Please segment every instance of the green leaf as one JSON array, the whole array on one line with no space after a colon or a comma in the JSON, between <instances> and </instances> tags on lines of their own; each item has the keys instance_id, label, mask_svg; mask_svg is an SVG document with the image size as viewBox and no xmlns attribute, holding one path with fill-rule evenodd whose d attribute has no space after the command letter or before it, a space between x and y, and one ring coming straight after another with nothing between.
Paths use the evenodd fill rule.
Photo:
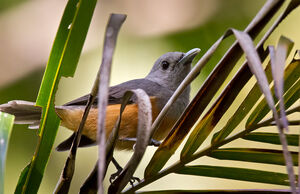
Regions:
<instances>
[{"instance_id":1,"label":"green leaf","mask_svg":"<svg viewBox=\"0 0 300 194\"><path fill-rule=\"evenodd\" d=\"M185 157L190 156L197 150L220 120L231 105L234 100L244 86L252 76L251 71L252 71L251 66L253 63L258 65L261 64L259 55L256 50L261 51L261 45L255 48L252 41L250 37L247 33L239 31L232 29L232 31L240 45L243 49L246 54L247 59L247 63L244 63L243 66L234 78L230 82L216 101L208 111L201 121L200 121L192 132L187 141L181 153L181 158ZM268 82L267 78L264 73L263 69L261 67L261 73L260 77L267 83L267 90L268 88ZM266 56L266 52L259 53L265 58Z\"/></svg>"},{"instance_id":2,"label":"green leaf","mask_svg":"<svg viewBox=\"0 0 300 194\"><path fill-rule=\"evenodd\" d=\"M215 134L212 140L212 143L218 142L218 141L222 140L228 136L234 129L244 118L249 112L260 97L261 93L259 89L258 84L255 84L244 100L234 114L220 131ZM270 63L269 63L266 68L265 72L269 83L270 83L271 80ZM289 47L288 51L287 49L287 54L289 54L291 50L291 46L289 41L286 41L286 39L281 37L280 41L279 41L281 46L282 43L287 43ZM294 71L295 66L290 66L286 69L285 73L286 75L290 75L292 71Z\"/></svg>"},{"instance_id":3,"label":"green leaf","mask_svg":"<svg viewBox=\"0 0 300 194\"><path fill-rule=\"evenodd\" d=\"M261 163L272 164L285 165L285 161L281 150L262 149L250 148L227 148L225 149L218 149L213 151L208 155L211 157L223 160L230 160L243 161ZM296 152L291 152L293 160L293 164L296 165L298 164L298 153Z\"/></svg>"},{"instance_id":4,"label":"green leaf","mask_svg":"<svg viewBox=\"0 0 300 194\"><path fill-rule=\"evenodd\" d=\"M38 144L35 153L29 166L28 173L23 172L20 174L27 176L21 176L18 182L17 188L22 188L22 191L16 189L15 193L37 193L40 184L44 173L54 141L60 121L55 112L54 107L54 99L58 84L61 76L71 76L74 74L83 45L94 10L96 4L96 0L87 1L81 0L69 0L66 7L58 29L45 72L37 100L36 105L42 107L43 111L38 138L39 136Z\"/></svg>"},{"instance_id":5,"label":"green leaf","mask_svg":"<svg viewBox=\"0 0 300 194\"><path fill-rule=\"evenodd\" d=\"M300 86L300 81L299 77L300 71L300 60L297 61L290 64L291 68L288 72L292 73L284 80L286 80L285 85L285 87L287 90L284 95L283 98L285 102L284 104L286 109L287 109L293 105L299 98ZM247 128L251 128L253 125L258 123L269 111L268 107L263 98L262 100L252 113L249 118L247 122L248 123ZM278 104L277 103L276 109L278 110L280 105Z\"/></svg>"},{"instance_id":6,"label":"green leaf","mask_svg":"<svg viewBox=\"0 0 300 194\"><path fill-rule=\"evenodd\" d=\"M300 71L300 60L294 59L288 66L285 72L284 79L284 85L285 90L287 90L299 79ZM268 113L270 110L265 100L263 98L252 112L248 119L246 123L246 128L249 128L254 125L261 121ZM287 105L287 100L284 96L286 110L287 109L296 101L293 101L288 104ZM272 86L271 92L272 91L274 91Z\"/></svg>"},{"instance_id":7,"label":"green leaf","mask_svg":"<svg viewBox=\"0 0 300 194\"><path fill-rule=\"evenodd\" d=\"M19 178L15 191L15 193L22 193L23 185L24 185L24 181L26 178L28 174L28 173L31 163L29 163L22 171Z\"/></svg>"},{"instance_id":8,"label":"green leaf","mask_svg":"<svg viewBox=\"0 0 300 194\"><path fill-rule=\"evenodd\" d=\"M283 97L285 101L285 106L287 110L290 106L292 106L298 99L299 101L300 85L300 78L299 78L292 87L288 89L288 90L284 95ZM278 108L279 104L277 107Z\"/></svg>"},{"instance_id":9,"label":"green leaf","mask_svg":"<svg viewBox=\"0 0 300 194\"><path fill-rule=\"evenodd\" d=\"M289 182L288 175L286 174L274 172L265 171L249 169L241 168L227 167L215 166L200 165L196 166L187 166L180 169L175 172L179 174L192 175L211 177L221 178L228 179L253 182L266 183L280 185L289 185Z\"/></svg>"},{"instance_id":10,"label":"green leaf","mask_svg":"<svg viewBox=\"0 0 300 194\"><path fill-rule=\"evenodd\" d=\"M279 139L278 133L274 133L260 132L253 132L249 134L248 134L242 138L244 139L252 141L262 142L264 143L268 143L272 144L281 145L281 143ZM298 146L299 144L299 136L297 135L286 134L286 137L289 145L294 146Z\"/></svg>"},{"instance_id":11,"label":"green leaf","mask_svg":"<svg viewBox=\"0 0 300 194\"><path fill-rule=\"evenodd\" d=\"M260 97L261 95L258 84L255 84L246 97L235 112L227 122L226 124L221 130L214 134L213 138L211 143L213 144L222 140L226 138L238 125L245 117L253 107L254 105ZM266 68L265 70L267 78L269 83L271 82L271 74L270 63L269 63Z\"/></svg>"},{"instance_id":12,"label":"green leaf","mask_svg":"<svg viewBox=\"0 0 300 194\"><path fill-rule=\"evenodd\" d=\"M263 94L267 104L271 111L275 121L278 129L281 142L284 156L289 177L290 186L291 186L292 193L295 193L296 191L295 177L293 168L292 159L291 155L288 150L288 146L286 140L285 135L282 130L282 126L279 115L277 113L273 96L270 90L268 81L263 69L262 64L260 58L256 52L252 41L249 35L246 33L238 31L233 31L238 40L241 46L245 52L249 67L251 71L255 76L258 84L259 84L260 89ZM283 55L281 56L279 61L285 61L287 51L287 47L284 47L285 51ZM271 53L270 52L271 58L271 66L274 67L273 63L274 61ZM280 79L281 84L283 85L283 79ZM273 77L274 76L274 71L272 70ZM283 75L283 68L281 72ZM287 121L286 124L287 127Z\"/></svg>"},{"instance_id":13,"label":"green leaf","mask_svg":"<svg viewBox=\"0 0 300 194\"><path fill-rule=\"evenodd\" d=\"M6 113L0 112L0 193L4 193L4 183L5 167L7 150L9 142L10 135L13 127L14 119L15 117L12 115Z\"/></svg>"}]
</instances>

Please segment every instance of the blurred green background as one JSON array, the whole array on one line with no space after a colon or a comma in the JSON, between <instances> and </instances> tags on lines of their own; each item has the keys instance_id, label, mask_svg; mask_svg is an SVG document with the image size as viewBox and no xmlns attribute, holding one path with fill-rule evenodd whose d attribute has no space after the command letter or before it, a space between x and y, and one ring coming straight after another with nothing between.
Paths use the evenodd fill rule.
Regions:
<instances>
[{"instance_id":1,"label":"blurred green background","mask_svg":"<svg viewBox=\"0 0 300 194\"><path fill-rule=\"evenodd\" d=\"M143 77L148 73L154 62L163 53L171 51L181 51L185 52L196 47L202 50L196 60L200 58L215 41L229 28L244 29L265 2L260 0L222 0L167 0L163 1L155 0L129 0L125 1L117 0L104 0L98 2L78 67L74 78L62 78L56 97L56 104L62 104L89 92L100 64L105 26L110 13L124 13L128 15L127 19L121 30L113 62L111 86L130 79ZM0 5L0 104L16 99L35 101L45 66L66 2L61 0L1 0ZM5 188L5 193L13 193L21 170L30 160L34 152L37 140L36 131L30 130L25 126L14 126L8 151ZM255 188L278 188L278 186L234 181L201 177L188 177L181 175L170 175L152 184L144 189L207 189L240 188L246 189ZM81 185L95 164L98 150L94 147L79 150L76 166L76 170L72 184L70 193L77 193ZM67 153L59 153L53 150L39 193L52 193L62 170ZM300 41L296 22L300 20L300 10L296 9L279 28L269 40L267 44L275 44L282 33L299 43ZM192 96L194 95L216 63L222 56L234 39L230 38L221 44L221 46L197 79L192 84ZM140 165L136 175L142 177L144 168L155 150L150 147L143 161ZM55 146L72 133L62 127L58 133ZM130 156L129 152L116 152L117 158L121 164L125 165ZM218 164L217 160L205 158L194 163ZM280 171L284 172L285 167L267 165ZM237 166L244 166L249 163L243 163L229 162ZM114 168L110 166L108 174L115 172ZM168 164L176 161L178 157L176 155ZM265 169L265 165L261 165L261 169Z\"/></svg>"}]
</instances>

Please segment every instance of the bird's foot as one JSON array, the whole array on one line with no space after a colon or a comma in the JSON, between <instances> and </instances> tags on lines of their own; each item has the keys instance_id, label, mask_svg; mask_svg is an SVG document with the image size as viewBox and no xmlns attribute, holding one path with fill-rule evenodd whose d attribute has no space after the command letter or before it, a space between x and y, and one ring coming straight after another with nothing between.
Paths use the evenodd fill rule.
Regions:
<instances>
[{"instance_id":1,"label":"bird's foot","mask_svg":"<svg viewBox=\"0 0 300 194\"><path fill-rule=\"evenodd\" d=\"M115 179L119 176L122 171L123 170L119 170L115 173L114 173L111 175L109 180L111 184L112 184ZM129 182L132 187L134 186L134 184L136 181L139 182L141 181L140 178L136 177L131 177L130 181Z\"/></svg>"},{"instance_id":2,"label":"bird's foot","mask_svg":"<svg viewBox=\"0 0 300 194\"><path fill-rule=\"evenodd\" d=\"M117 170L117 172L113 173L110 177L109 181L111 182L109 183L113 183L113 182L121 173L123 169L118 163L113 156L112 160L112 164L113 163ZM132 187L133 185L136 181L139 182L140 182L140 179L137 177L131 177L130 181L129 182Z\"/></svg>"},{"instance_id":3,"label":"bird's foot","mask_svg":"<svg viewBox=\"0 0 300 194\"><path fill-rule=\"evenodd\" d=\"M113 173L110 177L109 180L111 184L118 176L119 176L123 169L121 168L122 169L117 169L117 172Z\"/></svg>"},{"instance_id":4,"label":"bird's foot","mask_svg":"<svg viewBox=\"0 0 300 194\"><path fill-rule=\"evenodd\" d=\"M112 174L110 177L109 182L110 180L110 184L111 183L119 176L123 169L118 163L114 157L112 159L112 163L113 163L117 170L117 172Z\"/></svg>"}]
</instances>

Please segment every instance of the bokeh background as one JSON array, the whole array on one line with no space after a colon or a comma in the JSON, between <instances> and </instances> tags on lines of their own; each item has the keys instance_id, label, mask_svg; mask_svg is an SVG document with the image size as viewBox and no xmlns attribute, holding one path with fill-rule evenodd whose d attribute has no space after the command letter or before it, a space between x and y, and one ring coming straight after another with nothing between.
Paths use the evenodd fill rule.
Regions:
<instances>
[{"instance_id":1,"label":"bokeh background","mask_svg":"<svg viewBox=\"0 0 300 194\"><path fill-rule=\"evenodd\" d=\"M229 27L243 30L255 15L265 1L257 0L187 0L141 0L102 0L98 3L74 78L63 78L60 83L56 97L56 104L60 105L68 101L81 96L89 92L91 88L101 61L104 30L110 13L123 13L129 15L120 32L113 63L111 85L117 84L130 79L144 77L149 71L156 59L165 52L174 51L181 51L185 52L196 47L202 50L196 61ZM53 41L67 0L0 0L0 104L15 99L35 101ZM34 152L37 140L36 130L30 130L25 126L15 126L10 140L7 158L5 184L5 193L13 193L20 172L30 160ZM169 175L145 188L150 189L213 189L236 188L244 189L257 188L280 188L277 186L200 177L188 177L181 175ZM93 147L78 150L76 169L70 193L77 193L81 185L95 164L97 156L97 149ZM62 170L67 154L53 151L51 155L39 193L52 193ZM292 13L267 42L274 45L282 33L300 43L298 26L300 17L300 9ZM197 79L193 82L191 97L195 94L207 76L232 42L233 38L227 38L221 46ZM142 177L144 168L149 161L155 149L149 147L136 175ZM124 166L130 157L130 152L119 151L115 153L119 162ZM55 146L72 133L61 127L56 138ZM204 158L193 163L218 164L219 161L208 158ZM268 165L274 170L284 172L284 167ZM238 166L252 165L254 164L229 162ZM171 164L178 159L176 154L167 165ZM108 174L115 172L114 168L110 166ZM260 169L265 169L265 165L261 165Z\"/></svg>"}]
</instances>

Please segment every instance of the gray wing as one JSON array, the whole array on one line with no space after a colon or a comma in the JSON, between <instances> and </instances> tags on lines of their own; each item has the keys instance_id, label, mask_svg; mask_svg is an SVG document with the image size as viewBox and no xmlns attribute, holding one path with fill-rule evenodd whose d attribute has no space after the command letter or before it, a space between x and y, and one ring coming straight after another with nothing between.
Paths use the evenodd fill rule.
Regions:
<instances>
[{"instance_id":1,"label":"gray wing","mask_svg":"<svg viewBox=\"0 0 300 194\"><path fill-rule=\"evenodd\" d=\"M110 87L109 90L108 104L120 104L122 100L122 98L124 94L127 90L138 89L142 89L150 96L163 97L165 98L160 98L163 100L159 103L163 105L167 102L163 99L168 99L172 95L172 91L156 83L146 79L136 79L134 80L128 81L118 85ZM79 98L65 104L64 105L64 106L85 105L86 105L89 95L86 95ZM131 103L133 103L136 101L136 97L132 96ZM96 105L98 101L98 97L96 97L94 104Z\"/></svg>"},{"instance_id":2,"label":"gray wing","mask_svg":"<svg viewBox=\"0 0 300 194\"><path fill-rule=\"evenodd\" d=\"M156 96L157 98L157 104L162 108L168 99L171 97L172 93L173 92L168 89L163 87L156 83L149 80L143 79L135 79L137 80L132 80L109 88L109 96L108 103L111 104L120 104L122 100L122 98L124 94L127 90L138 89L142 89L150 96ZM56 148L57 151L65 151L71 148L74 136L74 132L70 137L58 145ZM63 105L65 106L86 105L89 95L86 95L65 104ZM80 142L79 147L85 147L95 145L95 142L87 137L83 135ZM131 100L131 103L135 103L137 97L133 96ZM96 105L98 101L98 97L96 97L96 99L94 103Z\"/></svg>"}]
</instances>

